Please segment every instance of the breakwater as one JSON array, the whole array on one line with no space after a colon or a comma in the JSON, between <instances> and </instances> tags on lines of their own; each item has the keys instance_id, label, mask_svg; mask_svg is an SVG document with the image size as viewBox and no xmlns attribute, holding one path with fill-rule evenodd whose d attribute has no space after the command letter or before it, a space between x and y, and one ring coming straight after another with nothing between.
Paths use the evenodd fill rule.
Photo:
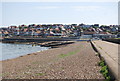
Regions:
<instances>
[{"instance_id":1,"label":"breakwater","mask_svg":"<svg viewBox=\"0 0 120 81\"><path fill-rule=\"evenodd\" d=\"M57 38L59 37L55 38L56 37L52 38L54 37L48 38L32 38L18 37L13 37L11 38L6 38L2 39L2 42L5 43L18 43L16 44L20 43L31 44L34 46L34 45L38 45L44 47L48 47L55 48L60 46L74 43L74 41L72 41L77 39L77 37L72 38L74 37L70 38L65 37L63 38Z\"/></svg>"},{"instance_id":2,"label":"breakwater","mask_svg":"<svg viewBox=\"0 0 120 81\"><path fill-rule=\"evenodd\" d=\"M44 38L31 38L17 37L13 37L9 38L6 38L2 39L2 42L14 43L15 42L39 42L52 41L72 41L80 38L78 37L59 37L61 38L56 37Z\"/></svg>"}]
</instances>

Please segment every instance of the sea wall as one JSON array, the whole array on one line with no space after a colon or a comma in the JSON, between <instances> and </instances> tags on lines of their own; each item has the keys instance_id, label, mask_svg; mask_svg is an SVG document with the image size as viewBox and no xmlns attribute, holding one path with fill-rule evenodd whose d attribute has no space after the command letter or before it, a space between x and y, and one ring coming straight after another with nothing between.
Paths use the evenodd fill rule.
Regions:
<instances>
[{"instance_id":1,"label":"sea wall","mask_svg":"<svg viewBox=\"0 0 120 81\"><path fill-rule=\"evenodd\" d=\"M120 39L102 39L105 41L111 42L115 43L120 44Z\"/></svg>"}]
</instances>

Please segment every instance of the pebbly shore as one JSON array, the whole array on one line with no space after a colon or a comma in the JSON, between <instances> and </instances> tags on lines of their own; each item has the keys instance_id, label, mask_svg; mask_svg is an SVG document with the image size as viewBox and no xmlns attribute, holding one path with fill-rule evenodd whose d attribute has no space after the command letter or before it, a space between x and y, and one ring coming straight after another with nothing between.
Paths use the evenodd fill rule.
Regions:
<instances>
[{"instance_id":1,"label":"pebbly shore","mask_svg":"<svg viewBox=\"0 0 120 81\"><path fill-rule=\"evenodd\" d=\"M98 56L96 56L96 52L93 49L90 43L91 42L87 42L83 41L84 42L76 42L72 44L66 45L68 46L64 46L57 48L55 48L39 52L30 54L13 59L2 61L2 78L5 79L104 79L103 75L100 72L101 67L97 65L99 64L100 60Z\"/></svg>"}]
</instances>

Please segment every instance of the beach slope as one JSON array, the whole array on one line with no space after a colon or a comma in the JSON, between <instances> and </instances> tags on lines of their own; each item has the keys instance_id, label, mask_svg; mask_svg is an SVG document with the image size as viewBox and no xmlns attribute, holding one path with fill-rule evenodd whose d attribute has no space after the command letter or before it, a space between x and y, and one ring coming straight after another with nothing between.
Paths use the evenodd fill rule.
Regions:
<instances>
[{"instance_id":1,"label":"beach slope","mask_svg":"<svg viewBox=\"0 0 120 81\"><path fill-rule=\"evenodd\" d=\"M87 42L83 41L84 42L76 42L72 44L65 46L57 48L47 50L35 53L30 54L13 59L2 61L2 78L5 79L104 79L103 75L99 72L101 68L102 67L98 66L98 62L100 61L99 57L95 55L95 52L92 47L90 43L91 42Z\"/></svg>"}]
</instances>

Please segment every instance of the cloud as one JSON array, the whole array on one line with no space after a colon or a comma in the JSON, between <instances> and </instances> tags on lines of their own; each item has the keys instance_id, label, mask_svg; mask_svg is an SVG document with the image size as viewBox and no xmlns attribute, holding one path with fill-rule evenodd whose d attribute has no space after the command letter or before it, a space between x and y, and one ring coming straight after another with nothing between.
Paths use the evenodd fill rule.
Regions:
<instances>
[{"instance_id":1,"label":"cloud","mask_svg":"<svg viewBox=\"0 0 120 81\"><path fill-rule=\"evenodd\" d=\"M91 11L100 9L102 7L98 6L72 6L74 7L70 7L77 11L82 11L87 10Z\"/></svg>"},{"instance_id":2,"label":"cloud","mask_svg":"<svg viewBox=\"0 0 120 81\"><path fill-rule=\"evenodd\" d=\"M119 2L119 0L0 0L3 2Z\"/></svg>"}]
</instances>

